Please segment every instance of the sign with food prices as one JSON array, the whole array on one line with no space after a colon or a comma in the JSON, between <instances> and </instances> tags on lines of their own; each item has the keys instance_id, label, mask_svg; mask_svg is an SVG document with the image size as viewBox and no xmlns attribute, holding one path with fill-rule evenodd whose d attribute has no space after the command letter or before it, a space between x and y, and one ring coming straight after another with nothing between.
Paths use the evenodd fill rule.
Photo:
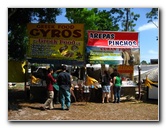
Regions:
<instances>
[{"instance_id":1,"label":"sign with food prices","mask_svg":"<svg viewBox=\"0 0 166 128\"><path fill-rule=\"evenodd\" d=\"M84 46L84 24L28 24L27 27L28 29L29 43L27 56L33 58L44 58L48 59L67 60L74 60L83 61L84 57L83 57L85 49Z\"/></svg>"},{"instance_id":2,"label":"sign with food prices","mask_svg":"<svg viewBox=\"0 0 166 128\"><path fill-rule=\"evenodd\" d=\"M117 67L119 73L133 73L134 70L134 66L132 65L118 65L118 69Z\"/></svg>"},{"instance_id":3,"label":"sign with food prices","mask_svg":"<svg viewBox=\"0 0 166 128\"><path fill-rule=\"evenodd\" d=\"M88 63L91 64L105 64L114 65L118 65L122 63L122 61L120 60L88 60Z\"/></svg>"},{"instance_id":4,"label":"sign with food prices","mask_svg":"<svg viewBox=\"0 0 166 128\"><path fill-rule=\"evenodd\" d=\"M94 47L88 46L86 48L88 55L88 59L89 63L94 64L118 64L122 63L123 58L121 56L121 52L117 49L109 49L109 51L103 49L98 47Z\"/></svg>"},{"instance_id":5,"label":"sign with food prices","mask_svg":"<svg viewBox=\"0 0 166 128\"><path fill-rule=\"evenodd\" d=\"M83 43L85 42L81 41L78 41L62 40L46 39L42 39L30 38L29 46L29 50L28 55L29 56L33 58L39 58L56 59L60 59L77 60L83 60L83 50L84 48Z\"/></svg>"},{"instance_id":6,"label":"sign with food prices","mask_svg":"<svg viewBox=\"0 0 166 128\"><path fill-rule=\"evenodd\" d=\"M122 79L122 86L125 86L123 87L127 86L131 87L132 86L137 86L135 82L133 81L133 77L134 65L118 65L117 68L118 72L119 72Z\"/></svg>"},{"instance_id":7,"label":"sign with food prices","mask_svg":"<svg viewBox=\"0 0 166 128\"><path fill-rule=\"evenodd\" d=\"M102 47L98 47L86 46L86 49L88 57L88 62L92 64L113 64L117 65L121 64L126 65L131 65L140 63L140 52L139 48L116 48Z\"/></svg>"},{"instance_id":8,"label":"sign with food prices","mask_svg":"<svg viewBox=\"0 0 166 128\"><path fill-rule=\"evenodd\" d=\"M90 60L123 60L120 53L116 53L102 52L97 52L91 51L90 54Z\"/></svg>"},{"instance_id":9,"label":"sign with food prices","mask_svg":"<svg viewBox=\"0 0 166 128\"><path fill-rule=\"evenodd\" d=\"M140 34L137 32L122 32L106 31L99 31L89 30L88 33L88 41L87 46L105 47L114 48L139 48L138 35Z\"/></svg>"}]
</instances>

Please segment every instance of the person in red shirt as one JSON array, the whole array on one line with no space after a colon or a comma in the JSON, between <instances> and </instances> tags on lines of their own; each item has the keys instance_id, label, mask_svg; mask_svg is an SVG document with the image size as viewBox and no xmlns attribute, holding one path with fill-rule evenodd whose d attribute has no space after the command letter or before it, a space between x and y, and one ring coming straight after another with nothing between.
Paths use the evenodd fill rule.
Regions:
<instances>
[{"instance_id":1,"label":"person in red shirt","mask_svg":"<svg viewBox=\"0 0 166 128\"><path fill-rule=\"evenodd\" d=\"M48 70L47 80L46 78L47 87L47 91L48 95L47 99L42 107L42 109L44 109L45 111L46 107L49 107L49 109L53 109L54 107L53 101L54 95L54 90L53 85L56 81L56 79L54 79L52 75L53 74L53 70L54 69L50 68Z\"/></svg>"}]
</instances>

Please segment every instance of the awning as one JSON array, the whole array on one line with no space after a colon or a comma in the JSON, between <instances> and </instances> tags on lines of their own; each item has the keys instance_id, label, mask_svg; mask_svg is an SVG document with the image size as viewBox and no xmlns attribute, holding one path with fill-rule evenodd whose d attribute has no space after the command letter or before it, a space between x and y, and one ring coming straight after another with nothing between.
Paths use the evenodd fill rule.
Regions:
<instances>
[{"instance_id":1,"label":"awning","mask_svg":"<svg viewBox=\"0 0 166 128\"><path fill-rule=\"evenodd\" d=\"M63 64L77 66L84 66L85 64L85 62L83 61L69 60L62 60L48 59L42 58L44 59L38 58L31 58L33 59L28 59L29 62L32 63L47 64L52 64L59 65Z\"/></svg>"}]
</instances>

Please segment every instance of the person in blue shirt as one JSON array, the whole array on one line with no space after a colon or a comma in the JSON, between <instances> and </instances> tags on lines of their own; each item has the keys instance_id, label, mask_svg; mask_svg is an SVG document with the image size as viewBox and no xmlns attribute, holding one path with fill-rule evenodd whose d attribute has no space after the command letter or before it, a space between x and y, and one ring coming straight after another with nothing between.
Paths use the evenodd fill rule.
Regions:
<instances>
[{"instance_id":1,"label":"person in blue shirt","mask_svg":"<svg viewBox=\"0 0 166 128\"><path fill-rule=\"evenodd\" d=\"M69 110L71 103L71 97L70 99L71 95L70 91L71 85L71 78L69 73L67 72L66 71L67 68L64 64L61 68L62 70L63 71L59 73L57 79L57 83L59 86L60 99L61 107L62 110ZM65 108L65 104L66 106L68 108Z\"/></svg>"}]
</instances>

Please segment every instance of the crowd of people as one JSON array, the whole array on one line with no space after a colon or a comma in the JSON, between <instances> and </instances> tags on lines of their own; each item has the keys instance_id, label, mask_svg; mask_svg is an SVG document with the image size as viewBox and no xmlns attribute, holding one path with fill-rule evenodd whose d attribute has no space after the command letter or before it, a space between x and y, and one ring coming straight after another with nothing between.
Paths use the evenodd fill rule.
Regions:
<instances>
[{"instance_id":1,"label":"crowd of people","mask_svg":"<svg viewBox=\"0 0 166 128\"><path fill-rule=\"evenodd\" d=\"M61 109L64 110L69 110L71 105L71 97L72 95L76 102L76 98L73 91L74 90L72 86L72 78L71 74L67 71L67 67L64 65L63 65L60 70L55 71L52 67L48 69L48 73L46 77L47 91L47 99L43 105L40 107L44 110L48 108L49 109L54 109L54 100L56 104L61 104ZM102 86L102 103L109 103L110 96L110 92L113 91L114 96L114 100L113 103L119 103L120 101L120 94L121 90L122 80L119 73L118 74L117 69L114 69L114 71L111 75L107 70L104 70L102 77L100 82ZM82 85L83 95L84 100L85 98L86 103L89 101L90 97L91 90L91 86L87 85ZM114 87L113 88L113 89L110 88Z\"/></svg>"}]
</instances>

